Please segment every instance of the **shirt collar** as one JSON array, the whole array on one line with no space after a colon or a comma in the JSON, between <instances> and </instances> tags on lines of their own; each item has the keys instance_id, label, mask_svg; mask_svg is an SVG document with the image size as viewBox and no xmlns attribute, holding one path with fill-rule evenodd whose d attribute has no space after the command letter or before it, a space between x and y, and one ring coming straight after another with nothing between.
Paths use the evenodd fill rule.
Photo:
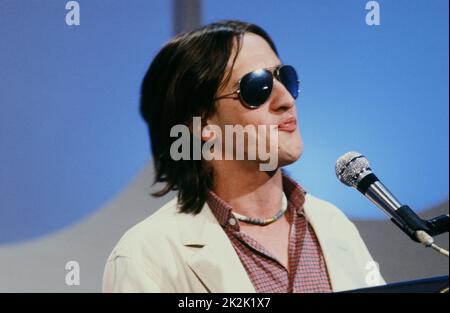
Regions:
<instances>
[{"instance_id":1,"label":"shirt collar","mask_svg":"<svg viewBox=\"0 0 450 313\"><path fill-rule=\"evenodd\" d=\"M302 187L295 181L291 178L283 171L282 176L283 190L287 198L288 202L288 211L291 212L294 210L299 214L303 214L303 207L305 200L305 195L306 193ZM221 198L212 190L208 190L206 201L214 214L220 225L224 227L228 224L229 226L229 220L233 218L232 211L232 206L225 201ZM239 229L238 223L231 227Z\"/></svg>"}]
</instances>

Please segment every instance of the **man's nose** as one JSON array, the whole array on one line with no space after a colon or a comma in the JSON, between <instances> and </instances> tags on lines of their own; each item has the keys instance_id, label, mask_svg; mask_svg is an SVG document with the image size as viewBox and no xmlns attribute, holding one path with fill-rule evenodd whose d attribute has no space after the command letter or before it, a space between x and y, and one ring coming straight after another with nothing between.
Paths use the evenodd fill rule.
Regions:
<instances>
[{"instance_id":1,"label":"man's nose","mask_svg":"<svg viewBox=\"0 0 450 313\"><path fill-rule=\"evenodd\" d=\"M273 87L272 92L271 98L272 98L270 102L273 110L278 111L282 110L285 111L291 109L295 104L295 100L288 90L286 88L281 82L276 79L274 79Z\"/></svg>"}]
</instances>

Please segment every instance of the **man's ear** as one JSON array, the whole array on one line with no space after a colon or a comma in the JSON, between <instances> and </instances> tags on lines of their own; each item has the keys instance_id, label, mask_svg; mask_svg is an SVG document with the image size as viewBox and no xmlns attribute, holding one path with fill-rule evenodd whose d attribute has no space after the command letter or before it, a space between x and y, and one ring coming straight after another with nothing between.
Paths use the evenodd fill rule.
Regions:
<instances>
[{"instance_id":1,"label":"man's ear","mask_svg":"<svg viewBox=\"0 0 450 313\"><path fill-rule=\"evenodd\" d=\"M200 129L197 128L199 127L195 125L198 123L194 123L195 117L191 117L186 123L186 125L189 129L189 130L193 135L198 134L200 133Z\"/></svg>"},{"instance_id":2,"label":"man's ear","mask_svg":"<svg viewBox=\"0 0 450 313\"><path fill-rule=\"evenodd\" d=\"M194 137L200 137L201 141L207 141L212 139L215 138L214 127L210 126L212 122L211 119L208 118L204 115L200 116L202 117L196 116L192 117L191 119L187 121L187 126Z\"/></svg>"},{"instance_id":3,"label":"man's ear","mask_svg":"<svg viewBox=\"0 0 450 313\"><path fill-rule=\"evenodd\" d=\"M217 124L214 116L205 117L202 119L203 128L202 129L202 141L210 141L215 140L221 137L221 130L219 126Z\"/></svg>"},{"instance_id":4,"label":"man's ear","mask_svg":"<svg viewBox=\"0 0 450 313\"><path fill-rule=\"evenodd\" d=\"M202 130L201 137L202 141L209 141L215 139L216 135L214 131L214 127L208 124L206 124L204 128Z\"/></svg>"}]
</instances>

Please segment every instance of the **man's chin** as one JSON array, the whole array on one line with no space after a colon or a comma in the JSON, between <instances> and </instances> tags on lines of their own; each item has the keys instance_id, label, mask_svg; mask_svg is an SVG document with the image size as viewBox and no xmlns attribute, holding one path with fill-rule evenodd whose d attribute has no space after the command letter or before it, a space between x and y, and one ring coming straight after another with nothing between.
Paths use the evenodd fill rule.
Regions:
<instances>
[{"instance_id":1,"label":"man's chin","mask_svg":"<svg viewBox=\"0 0 450 313\"><path fill-rule=\"evenodd\" d=\"M298 152L294 153L283 153L283 154L279 156L279 163L278 161L279 167L283 167L291 164L299 160L300 158L302 153L301 152Z\"/></svg>"}]
</instances>

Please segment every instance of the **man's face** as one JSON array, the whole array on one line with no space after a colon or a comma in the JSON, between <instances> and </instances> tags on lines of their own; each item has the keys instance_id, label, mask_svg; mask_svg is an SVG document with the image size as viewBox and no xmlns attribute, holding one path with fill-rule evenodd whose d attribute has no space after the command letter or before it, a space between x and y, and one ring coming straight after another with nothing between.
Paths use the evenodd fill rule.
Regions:
<instances>
[{"instance_id":1,"label":"man's face","mask_svg":"<svg viewBox=\"0 0 450 313\"><path fill-rule=\"evenodd\" d=\"M272 92L269 99L262 105L255 109L251 109L244 106L239 99L224 98L216 101L216 113L208 119L208 124L216 125L220 127L223 135L225 132L225 125L240 125L244 127L248 125L277 125L283 120L290 117L296 118L296 111L295 100L284 86L276 79L274 79ZM227 85L216 96L232 93L238 88L238 81L244 75L250 72L258 69L274 67L281 64L281 62L269 45L262 37L251 33L246 33L243 38L241 50L236 60L231 77ZM284 166L292 163L298 160L303 150L302 141L297 126L295 129L289 131L280 129L278 132L278 167ZM233 53L228 63L228 68L230 69L234 55ZM260 162L260 159L253 162Z\"/></svg>"}]
</instances>

